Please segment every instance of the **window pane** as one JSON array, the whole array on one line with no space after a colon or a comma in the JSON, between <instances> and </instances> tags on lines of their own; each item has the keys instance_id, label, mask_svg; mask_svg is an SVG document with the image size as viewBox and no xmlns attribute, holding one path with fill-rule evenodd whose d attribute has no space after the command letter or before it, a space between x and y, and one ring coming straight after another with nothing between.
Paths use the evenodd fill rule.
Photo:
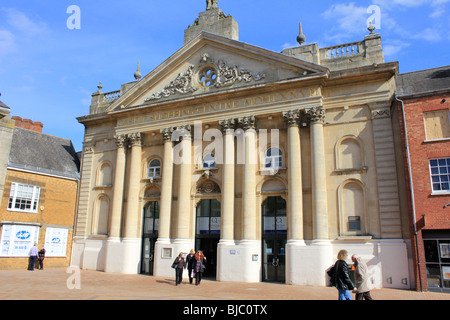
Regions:
<instances>
[{"instance_id":1,"label":"window pane","mask_svg":"<svg viewBox=\"0 0 450 320\"><path fill-rule=\"evenodd\" d=\"M425 258L426 262L439 262L438 244L436 240L424 240L425 252Z\"/></svg>"}]
</instances>

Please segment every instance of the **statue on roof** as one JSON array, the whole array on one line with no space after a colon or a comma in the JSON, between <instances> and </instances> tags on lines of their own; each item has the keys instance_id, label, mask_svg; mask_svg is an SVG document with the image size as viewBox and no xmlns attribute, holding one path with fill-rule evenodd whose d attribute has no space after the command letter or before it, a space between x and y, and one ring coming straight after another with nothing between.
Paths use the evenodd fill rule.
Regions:
<instances>
[{"instance_id":1,"label":"statue on roof","mask_svg":"<svg viewBox=\"0 0 450 320\"><path fill-rule=\"evenodd\" d=\"M206 10L214 9L218 8L218 0L206 0L207 6Z\"/></svg>"}]
</instances>

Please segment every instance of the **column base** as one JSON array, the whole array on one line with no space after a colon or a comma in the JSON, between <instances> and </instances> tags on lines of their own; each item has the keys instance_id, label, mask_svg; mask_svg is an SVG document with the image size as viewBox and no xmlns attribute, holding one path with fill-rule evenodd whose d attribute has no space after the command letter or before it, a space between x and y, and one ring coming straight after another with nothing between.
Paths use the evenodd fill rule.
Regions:
<instances>
[{"instance_id":1,"label":"column base","mask_svg":"<svg viewBox=\"0 0 450 320\"><path fill-rule=\"evenodd\" d=\"M286 283L288 284L306 286L326 286L327 282L325 270L329 268L334 262L333 250L331 242L328 240L314 240L308 243L302 240L289 240L286 249L286 272Z\"/></svg>"},{"instance_id":2,"label":"column base","mask_svg":"<svg viewBox=\"0 0 450 320\"><path fill-rule=\"evenodd\" d=\"M106 253L105 265L104 272L126 274L140 274L140 268L142 238L109 238L106 242Z\"/></svg>"},{"instance_id":3,"label":"column base","mask_svg":"<svg viewBox=\"0 0 450 320\"><path fill-rule=\"evenodd\" d=\"M221 240L218 245L218 261L217 280L221 281L238 282L253 283L261 281L261 241L257 240L243 240L239 241Z\"/></svg>"},{"instance_id":4,"label":"column base","mask_svg":"<svg viewBox=\"0 0 450 320\"><path fill-rule=\"evenodd\" d=\"M155 259L154 272L154 276L161 277L175 278L175 273L171 266L173 262L180 252L183 252L185 257L194 246L194 239L158 239L155 244L154 261ZM183 278L188 278L187 272L183 272ZM166 254L170 252L170 255Z\"/></svg>"}]
</instances>

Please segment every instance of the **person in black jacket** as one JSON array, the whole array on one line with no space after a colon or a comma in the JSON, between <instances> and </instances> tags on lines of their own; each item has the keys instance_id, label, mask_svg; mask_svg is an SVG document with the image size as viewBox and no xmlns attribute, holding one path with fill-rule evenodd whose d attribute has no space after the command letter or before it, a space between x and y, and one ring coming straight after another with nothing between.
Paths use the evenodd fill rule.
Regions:
<instances>
[{"instance_id":1,"label":"person in black jacket","mask_svg":"<svg viewBox=\"0 0 450 320\"><path fill-rule=\"evenodd\" d=\"M195 259L195 253L193 249L191 249L189 254L188 254L186 258L186 262L188 273L190 285L191 283L192 285L193 279L195 276L195 274L194 269L196 260Z\"/></svg>"},{"instance_id":2,"label":"person in black jacket","mask_svg":"<svg viewBox=\"0 0 450 320\"><path fill-rule=\"evenodd\" d=\"M354 286L350 278L348 265L345 260L346 260L348 256L348 252L346 250L342 250L338 252L337 260L335 264L335 268L334 281L335 285L338 290L339 294L339 300L352 300L352 297L350 291L354 289Z\"/></svg>"}]
</instances>

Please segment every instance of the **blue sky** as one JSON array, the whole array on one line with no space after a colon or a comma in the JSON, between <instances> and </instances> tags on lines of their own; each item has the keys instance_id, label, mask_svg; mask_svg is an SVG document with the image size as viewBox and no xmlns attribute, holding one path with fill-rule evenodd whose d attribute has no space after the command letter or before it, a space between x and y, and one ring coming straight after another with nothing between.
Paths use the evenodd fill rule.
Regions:
<instances>
[{"instance_id":1,"label":"blue sky","mask_svg":"<svg viewBox=\"0 0 450 320\"><path fill-rule=\"evenodd\" d=\"M140 60L142 75L150 72L183 45L184 29L198 17L198 13L205 10L205 0L132 0L128 1L44 0L31 1L15 0L1 0L0 5L0 99L11 108L12 114L44 123L44 133L71 139L77 151L81 150L85 127L77 122L76 117L88 114L92 92L96 92L99 81L103 83L103 92L118 90L121 84L134 80L133 75ZM377 31L382 37L386 61L399 61L401 73L450 65L450 0L415 0L319 1L219 0L219 7L227 14L231 14L239 24L241 41L279 52L284 48L296 45L298 23L302 22L307 42L316 42L321 47L362 40L367 33L366 21L372 15L366 11L369 6L376 5L381 9L381 29ZM81 11L80 30L67 28L67 21L71 15L66 12L69 5L77 5Z\"/></svg>"}]
</instances>

